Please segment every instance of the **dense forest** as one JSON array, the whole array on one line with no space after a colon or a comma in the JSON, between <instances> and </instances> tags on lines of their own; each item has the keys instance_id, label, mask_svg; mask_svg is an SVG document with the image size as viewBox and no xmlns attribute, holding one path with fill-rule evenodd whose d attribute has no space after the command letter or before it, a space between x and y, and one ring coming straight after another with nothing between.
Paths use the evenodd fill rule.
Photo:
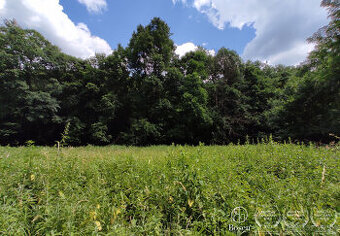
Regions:
<instances>
[{"instance_id":1,"label":"dense forest","mask_svg":"<svg viewBox=\"0 0 340 236\"><path fill-rule=\"evenodd\" d=\"M340 17L339 4L332 1L325 1L321 4L329 10L330 23L308 39L317 46L300 66L269 65L261 62L243 61L236 52L222 48L213 57L203 47L180 58L175 52L176 47L171 37L171 31L167 24L159 18L155 18L146 26L139 25L133 34L127 47L119 46L108 56L100 54L85 60L66 55L48 41L39 33L33 30L21 28L14 20L6 20L0 28L0 145L21 145L30 140L40 145L52 145L61 138L61 133L66 133L68 145L88 145L122 144L131 145L169 144L197 144L201 142L208 144L224 144L232 142L256 141L271 135L276 141L289 140L328 142L340 135Z\"/></svg>"}]
</instances>

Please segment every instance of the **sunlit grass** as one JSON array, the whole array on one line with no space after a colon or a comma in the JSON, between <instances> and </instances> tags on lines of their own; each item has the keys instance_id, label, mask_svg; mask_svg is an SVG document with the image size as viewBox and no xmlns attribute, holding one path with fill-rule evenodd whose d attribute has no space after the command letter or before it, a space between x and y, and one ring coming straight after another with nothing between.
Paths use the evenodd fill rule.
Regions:
<instances>
[{"instance_id":1,"label":"sunlit grass","mask_svg":"<svg viewBox=\"0 0 340 236\"><path fill-rule=\"evenodd\" d=\"M313 224L310 218L305 227L291 226L294 219L283 220L288 211L304 208L308 213L317 208L340 212L340 190L339 153L333 149L317 148L310 146L271 143L258 145L200 146L196 147L184 146L125 147L119 146L97 147L93 146L73 148L69 147L62 148L60 152L55 148L41 147L0 147L0 234L23 235L36 235L103 234L121 235L142 234L231 234L236 232L230 230L230 225L239 226L251 226L250 234L260 234L258 230L293 234L300 233L309 234L321 229L314 224L332 225L331 221L324 221ZM269 207L276 209L281 218L280 223L274 228L259 229L254 217L258 211ZM234 221L231 216L233 209L240 206L248 211L247 221L239 223ZM340 222L336 222L331 229L335 233Z\"/></svg>"}]
</instances>

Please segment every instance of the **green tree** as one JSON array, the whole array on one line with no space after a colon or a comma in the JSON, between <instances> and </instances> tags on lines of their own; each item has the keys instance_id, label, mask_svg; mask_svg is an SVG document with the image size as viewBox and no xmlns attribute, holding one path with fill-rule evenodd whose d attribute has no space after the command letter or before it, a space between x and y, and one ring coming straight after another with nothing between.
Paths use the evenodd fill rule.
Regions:
<instances>
[{"instance_id":1,"label":"green tree","mask_svg":"<svg viewBox=\"0 0 340 236\"><path fill-rule=\"evenodd\" d=\"M241 59L236 52L229 50L225 48L221 48L217 53L212 63L212 67L207 86L209 91L210 103L214 119L213 136L213 142L222 144L231 142L246 136L245 130L245 126L248 122L248 106L246 103L246 97L242 91L242 87L244 83L243 69L243 64Z\"/></svg>"},{"instance_id":2,"label":"green tree","mask_svg":"<svg viewBox=\"0 0 340 236\"><path fill-rule=\"evenodd\" d=\"M55 130L58 130L62 121L58 113L60 109L60 104L58 98L62 91L61 86L58 80L59 72L59 67L63 64L63 60L66 56L57 48L44 39L42 35L33 30L25 30L19 27L15 21L5 21L5 25L0 27L0 127L0 142L4 144L9 143L23 143L27 140L34 140L39 144L53 143Z\"/></svg>"},{"instance_id":3,"label":"green tree","mask_svg":"<svg viewBox=\"0 0 340 236\"><path fill-rule=\"evenodd\" d=\"M281 127L282 133L286 136L292 136L300 140L302 139L320 141L327 141L330 139L329 134L332 133L340 134L340 39L340 25L339 21L340 17L339 3L335 1L323 1L321 5L325 7L329 10L330 23L326 26L322 28L308 40L316 44L315 50L311 52L306 62L302 67L303 73L302 72L303 79L299 85L293 99L286 103L280 114L281 119L284 121Z\"/></svg>"}]
</instances>

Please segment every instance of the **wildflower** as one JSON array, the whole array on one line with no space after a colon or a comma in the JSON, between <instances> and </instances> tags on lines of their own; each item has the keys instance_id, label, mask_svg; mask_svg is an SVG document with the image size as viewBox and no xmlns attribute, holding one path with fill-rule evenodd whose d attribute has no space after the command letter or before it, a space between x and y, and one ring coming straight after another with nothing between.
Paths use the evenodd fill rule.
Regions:
<instances>
[{"instance_id":1,"label":"wildflower","mask_svg":"<svg viewBox=\"0 0 340 236\"><path fill-rule=\"evenodd\" d=\"M101 232L102 228L101 223L99 221L95 221L95 223L99 232L100 230Z\"/></svg>"},{"instance_id":2,"label":"wildflower","mask_svg":"<svg viewBox=\"0 0 340 236\"><path fill-rule=\"evenodd\" d=\"M90 211L90 217L92 220L96 220L97 213L95 212L97 211Z\"/></svg>"},{"instance_id":3,"label":"wildflower","mask_svg":"<svg viewBox=\"0 0 340 236\"><path fill-rule=\"evenodd\" d=\"M35 179L35 175L33 173L30 177L31 181L34 181Z\"/></svg>"},{"instance_id":4,"label":"wildflower","mask_svg":"<svg viewBox=\"0 0 340 236\"><path fill-rule=\"evenodd\" d=\"M63 192L61 191L59 191L59 195L61 198L65 198L65 196Z\"/></svg>"},{"instance_id":5,"label":"wildflower","mask_svg":"<svg viewBox=\"0 0 340 236\"><path fill-rule=\"evenodd\" d=\"M113 214L113 219L112 217L110 222L111 222L112 225L113 223L116 219L117 217L121 212L121 211L122 210L118 209L114 211Z\"/></svg>"},{"instance_id":6,"label":"wildflower","mask_svg":"<svg viewBox=\"0 0 340 236\"><path fill-rule=\"evenodd\" d=\"M191 208L194 203L194 200L188 199L188 204L190 208Z\"/></svg>"}]
</instances>

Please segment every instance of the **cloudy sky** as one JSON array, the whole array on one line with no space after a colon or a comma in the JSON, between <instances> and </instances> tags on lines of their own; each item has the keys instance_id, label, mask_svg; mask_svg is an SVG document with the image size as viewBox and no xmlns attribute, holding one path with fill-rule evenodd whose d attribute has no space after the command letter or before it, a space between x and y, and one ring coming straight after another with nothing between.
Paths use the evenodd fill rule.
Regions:
<instances>
[{"instance_id":1,"label":"cloudy sky","mask_svg":"<svg viewBox=\"0 0 340 236\"><path fill-rule=\"evenodd\" d=\"M173 34L172 38L177 46L177 53L181 55L188 51L193 50L199 45L208 49L212 54L220 48L225 47L236 51L245 59L266 61L272 64L296 65L304 60L309 51L313 49L313 45L307 44L306 39L322 26L328 23L326 11L320 7L320 0L119 0L0 0L0 19L15 19L22 27L36 29L65 52L78 57L85 58L93 55L97 52L111 53L119 43L126 47L133 31L140 24L147 25L154 16L160 17L168 23Z\"/></svg>"}]
</instances>

